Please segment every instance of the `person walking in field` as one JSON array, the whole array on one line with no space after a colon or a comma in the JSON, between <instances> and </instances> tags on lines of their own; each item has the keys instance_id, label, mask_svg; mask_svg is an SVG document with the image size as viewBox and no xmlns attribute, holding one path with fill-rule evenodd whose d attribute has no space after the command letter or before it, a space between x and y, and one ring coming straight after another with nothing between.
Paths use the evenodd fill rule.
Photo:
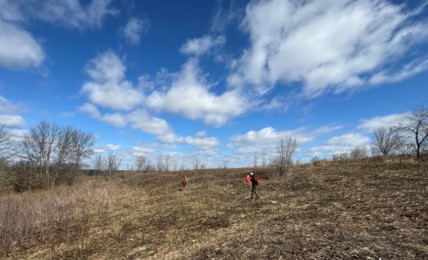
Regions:
<instances>
[{"instance_id":1,"label":"person walking in field","mask_svg":"<svg viewBox=\"0 0 428 260\"><path fill-rule=\"evenodd\" d=\"M257 191L257 188L260 183L260 181L258 177L252 172L251 171L249 175L247 175L246 180L247 183L251 182L252 187L251 194L251 199L255 198L254 197L254 195L256 199L258 199L260 198Z\"/></svg>"},{"instance_id":2,"label":"person walking in field","mask_svg":"<svg viewBox=\"0 0 428 260\"><path fill-rule=\"evenodd\" d=\"M182 190L184 191L185 188L189 179L187 176L183 175L182 176Z\"/></svg>"}]
</instances>

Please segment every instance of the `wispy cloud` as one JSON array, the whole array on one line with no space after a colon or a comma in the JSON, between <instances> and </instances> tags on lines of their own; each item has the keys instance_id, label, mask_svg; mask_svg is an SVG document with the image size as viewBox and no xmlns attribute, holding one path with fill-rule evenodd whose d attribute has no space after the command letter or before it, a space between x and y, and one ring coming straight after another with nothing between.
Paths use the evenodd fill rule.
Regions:
<instances>
[{"instance_id":1,"label":"wispy cloud","mask_svg":"<svg viewBox=\"0 0 428 260\"><path fill-rule=\"evenodd\" d=\"M257 151L260 152L262 148L270 150L271 152L275 150L278 144L281 139L291 138L295 138L299 145L313 141L317 137L327 134L332 133L342 128L342 126L338 125L332 125L330 126L326 126L311 130L304 128L300 128L291 130L279 131L271 127L267 127L259 130L251 130L244 134L231 137L231 142L228 146L231 150L236 150L242 153L252 153Z\"/></svg>"},{"instance_id":2,"label":"wispy cloud","mask_svg":"<svg viewBox=\"0 0 428 260\"><path fill-rule=\"evenodd\" d=\"M384 127L389 127L396 126L401 123L408 118L409 114L410 113L404 113L400 114L394 114L383 116L378 116L373 118L367 119L362 120L361 124L357 128L360 129L368 131L373 131L379 128Z\"/></svg>"},{"instance_id":3,"label":"wispy cloud","mask_svg":"<svg viewBox=\"0 0 428 260\"><path fill-rule=\"evenodd\" d=\"M225 42L225 37L221 36L214 37L209 35L205 35L205 36L188 40L185 44L181 46L180 51L181 52L188 55L200 56L206 54L212 49L217 47L221 47Z\"/></svg>"},{"instance_id":4,"label":"wispy cloud","mask_svg":"<svg viewBox=\"0 0 428 260\"><path fill-rule=\"evenodd\" d=\"M390 70L390 75L396 74L400 75L387 79L385 73L375 76L386 67L392 68L391 63L394 64L415 45L425 40L428 33L428 24L422 20L413 19L420 13L408 11L405 5L398 5L382 0L372 1L368 0L352 1L295 1L274 0L270 1L253 1L246 7L246 15L242 25L250 37L250 47L245 50L229 78L229 84L234 85L250 84L261 94L268 92L279 82L303 82L302 94L312 99L329 91L338 92L362 87L373 77L371 82L376 84L401 80L427 68L425 60L416 60L419 54L407 55L406 58L414 59L406 68Z\"/></svg>"},{"instance_id":5,"label":"wispy cloud","mask_svg":"<svg viewBox=\"0 0 428 260\"><path fill-rule=\"evenodd\" d=\"M345 135L337 136L331 138L322 146L317 146L310 149L309 153L313 158L314 156L321 157L327 157L335 155L346 154L356 147L366 147L370 144L370 140L367 136L357 133L350 133Z\"/></svg>"},{"instance_id":6,"label":"wispy cloud","mask_svg":"<svg viewBox=\"0 0 428 260\"><path fill-rule=\"evenodd\" d=\"M211 149L212 148L219 145L217 138L202 135L198 132L193 136L186 136L186 137L177 135L165 120L160 118L150 116L145 110L139 109L129 113L110 113L102 114L94 104L87 103L79 108L80 111L88 114L93 118L116 127L123 127L130 126L130 127L155 136L156 136L158 142L176 145L181 144L196 147L201 150Z\"/></svg>"},{"instance_id":7,"label":"wispy cloud","mask_svg":"<svg viewBox=\"0 0 428 260\"><path fill-rule=\"evenodd\" d=\"M92 28L97 28L101 26L105 17L109 15L115 15L119 12L110 6L111 0L93 0L88 3L82 5L79 0L70 0L66 1L58 0L40 1L34 0L32 1L20 0L16 3L20 6L21 11L29 17L42 20L51 23L64 25L69 27L81 29Z\"/></svg>"},{"instance_id":8,"label":"wispy cloud","mask_svg":"<svg viewBox=\"0 0 428 260\"><path fill-rule=\"evenodd\" d=\"M217 32L223 32L233 23L238 24L239 19L244 16L244 5L247 0L233 0L223 1L218 1L215 9L214 14L211 20L211 30Z\"/></svg>"},{"instance_id":9,"label":"wispy cloud","mask_svg":"<svg viewBox=\"0 0 428 260\"><path fill-rule=\"evenodd\" d=\"M0 96L0 125L3 125L9 128L20 128L24 127L25 123L25 122L24 118L20 115L19 114L21 111L21 107L12 103L4 97Z\"/></svg>"},{"instance_id":10,"label":"wispy cloud","mask_svg":"<svg viewBox=\"0 0 428 260\"><path fill-rule=\"evenodd\" d=\"M123 29L122 28L121 33L127 42L133 45L138 45L140 42L141 36L148 31L150 24L149 20L145 20L133 17L133 18L129 19L127 23Z\"/></svg>"}]
</instances>

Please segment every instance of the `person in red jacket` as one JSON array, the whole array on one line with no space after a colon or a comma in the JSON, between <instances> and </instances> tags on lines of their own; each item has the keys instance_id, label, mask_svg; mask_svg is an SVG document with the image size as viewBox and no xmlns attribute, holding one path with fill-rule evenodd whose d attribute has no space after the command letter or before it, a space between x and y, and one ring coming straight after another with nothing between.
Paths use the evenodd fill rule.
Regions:
<instances>
[{"instance_id":1,"label":"person in red jacket","mask_svg":"<svg viewBox=\"0 0 428 260\"><path fill-rule=\"evenodd\" d=\"M184 190L186 186L189 179L187 176L183 175L182 176L182 190Z\"/></svg>"},{"instance_id":2,"label":"person in red jacket","mask_svg":"<svg viewBox=\"0 0 428 260\"><path fill-rule=\"evenodd\" d=\"M252 187L251 194L251 199L253 199L255 194L256 199L258 199L260 198L257 191L257 187L260 183L260 181L258 177L252 172L251 171L249 175L247 175L246 181L247 183L251 182Z\"/></svg>"}]
</instances>

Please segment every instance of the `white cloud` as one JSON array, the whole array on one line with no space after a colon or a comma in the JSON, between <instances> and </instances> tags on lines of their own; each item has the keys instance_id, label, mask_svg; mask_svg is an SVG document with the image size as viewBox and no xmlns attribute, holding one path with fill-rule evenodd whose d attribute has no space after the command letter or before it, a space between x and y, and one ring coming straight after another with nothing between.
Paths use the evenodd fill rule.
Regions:
<instances>
[{"instance_id":1,"label":"white cloud","mask_svg":"<svg viewBox=\"0 0 428 260\"><path fill-rule=\"evenodd\" d=\"M123 115L119 113L110 113L102 115L101 114L96 106L92 104L88 103L87 103L82 106L78 109L82 112L84 112L88 114L93 118L97 119L101 121L117 127L125 127L127 124L126 117Z\"/></svg>"},{"instance_id":2,"label":"white cloud","mask_svg":"<svg viewBox=\"0 0 428 260\"><path fill-rule=\"evenodd\" d=\"M154 117L150 117L144 110L138 110L128 114L127 118L131 125L133 129L138 129L144 132L148 133L153 134L157 137L159 141L164 143L179 144L184 144L197 147L200 149L208 149L218 145L219 143L217 139L213 137L209 137L201 136L199 131L195 137L190 136L184 137L176 135L165 120L158 118Z\"/></svg>"},{"instance_id":3,"label":"white cloud","mask_svg":"<svg viewBox=\"0 0 428 260\"><path fill-rule=\"evenodd\" d=\"M195 137L187 136L189 137L182 138L181 142L188 145L200 147L198 148L202 149L208 149L216 146L219 145L219 141L214 137Z\"/></svg>"},{"instance_id":4,"label":"white cloud","mask_svg":"<svg viewBox=\"0 0 428 260\"><path fill-rule=\"evenodd\" d=\"M370 139L363 135L356 133L352 133L334 137L329 139L324 146L320 146L314 147L310 149L310 154L313 156L320 156L324 157L327 156L338 155L348 153L356 147L367 147L370 143Z\"/></svg>"},{"instance_id":5,"label":"white cloud","mask_svg":"<svg viewBox=\"0 0 428 260\"><path fill-rule=\"evenodd\" d=\"M136 18L131 18L127 23L125 27L123 28L122 33L124 37L130 44L137 45L140 43L140 39L142 34L148 31L149 23L147 20L143 20Z\"/></svg>"},{"instance_id":6,"label":"white cloud","mask_svg":"<svg viewBox=\"0 0 428 260\"><path fill-rule=\"evenodd\" d=\"M152 92L147 98L147 105L151 108L160 111L165 111L182 115L191 119L203 119L205 123L209 125L220 126L226 123L229 119L241 115L250 107L242 94L235 90L227 91L220 95L218 95L209 91L210 86L206 82L201 73L195 60L190 60L183 66L179 75L170 88L166 92L156 91Z\"/></svg>"},{"instance_id":7,"label":"white cloud","mask_svg":"<svg viewBox=\"0 0 428 260\"><path fill-rule=\"evenodd\" d=\"M59 24L80 29L91 28L97 28L101 26L104 19L107 15L116 15L118 11L109 7L111 0L93 0L89 3L85 5L82 5L79 0L70 0L64 1L60 0L38 1L27 1L25 0L20 2L21 7L26 14L51 23ZM38 10L35 13L34 10Z\"/></svg>"},{"instance_id":8,"label":"white cloud","mask_svg":"<svg viewBox=\"0 0 428 260\"><path fill-rule=\"evenodd\" d=\"M119 113L110 113L103 115L101 118L101 120L114 126L119 127L125 127L127 124L125 116Z\"/></svg>"},{"instance_id":9,"label":"white cloud","mask_svg":"<svg viewBox=\"0 0 428 260\"><path fill-rule=\"evenodd\" d=\"M183 45L181 46L180 51L181 52L188 55L200 56L209 52L213 48L222 46L225 42L225 38L223 36L219 36L215 38L212 37L212 36L206 35L200 38L196 38L189 40Z\"/></svg>"},{"instance_id":10,"label":"white cloud","mask_svg":"<svg viewBox=\"0 0 428 260\"><path fill-rule=\"evenodd\" d=\"M250 83L260 94L264 94L279 82L303 82L303 94L307 97L315 97L329 91L339 92L362 86L370 75L375 75L378 71L400 59L415 44L426 38L428 33L426 23L421 21L411 21L419 12L406 12L406 6L393 4L384 0L376 0L310 1L272 0L270 1L253 1L246 7L246 14L242 27L249 33L251 45L243 54L239 60L236 68L229 78L229 84L236 85ZM391 81L400 80L427 68L425 61L415 62L401 72L393 71L404 74ZM387 81L384 78L376 82Z\"/></svg>"},{"instance_id":11,"label":"white cloud","mask_svg":"<svg viewBox=\"0 0 428 260\"><path fill-rule=\"evenodd\" d=\"M0 1L0 19L4 21L11 22L19 22L24 20L24 18L18 6L15 1L1 0Z\"/></svg>"},{"instance_id":12,"label":"white cloud","mask_svg":"<svg viewBox=\"0 0 428 260\"><path fill-rule=\"evenodd\" d=\"M13 111L19 110L19 107L17 105L13 104L7 99L1 96L0 97L0 113L9 113Z\"/></svg>"},{"instance_id":13,"label":"white cloud","mask_svg":"<svg viewBox=\"0 0 428 260\"><path fill-rule=\"evenodd\" d=\"M4 22L0 20L0 66L11 69L25 69L29 67L37 67L41 65L45 58L45 54L40 44L34 39L32 35L18 26L13 24Z\"/></svg>"},{"instance_id":14,"label":"white cloud","mask_svg":"<svg viewBox=\"0 0 428 260\"><path fill-rule=\"evenodd\" d=\"M121 147L120 145L107 144L107 145L103 147L107 150L114 151L115 151L119 150Z\"/></svg>"},{"instance_id":15,"label":"white cloud","mask_svg":"<svg viewBox=\"0 0 428 260\"><path fill-rule=\"evenodd\" d=\"M17 115L1 115L0 113L0 125L4 125L8 127L22 127L25 125L25 121L21 116Z\"/></svg>"},{"instance_id":16,"label":"white cloud","mask_svg":"<svg viewBox=\"0 0 428 260\"><path fill-rule=\"evenodd\" d=\"M105 16L117 14L116 10L109 8L110 0L94 0L89 3L82 5L79 0L69 0L65 1L59 0L40 1L36 0L22 0L10 1L0 0L0 66L10 69L26 69L30 67L39 67L45 59L46 55L40 43L26 30L21 26L30 23L32 19L44 21L55 24L61 24L80 29L100 27Z\"/></svg>"},{"instance_id":17,"label":"white cloud","mask_svg":"<svg viewBox=\"0 0 428 260\"><path fill-rule=\"evenodd\" d=\"M151 117L143 110L140 109L128 114L127 119L131 123L132 128L141 130L141 131L152 134L158 136L163 136L171 134L173 131L165 120L159 118Z\"/></svg>"},{"instance_id":18,"label":"white cloud","mask_svg":"<svg viewBox=\"0 0 428 260\"><path fill-rule=\"evenodd\" d=\"M88 63L86 70L92 81L85 83L82 87L82 92L87 94L91 102L98 105L115 110L123 110L128 111L141 104L143 100L143 95L140 91L133 87L132 83L124 79L126 69L123 63L115 53L110 50L99 55Z\"/></svg>"},{"instance_id":19,"label":"white cloud","mask_svg":"<svg viewBox=\"0 0 428 260\"><path fill-rule=\"evenodd\" d=\"M115 9L110 7L111 0L93 0L81 5L81 1L77 0L69 0L65 1L61 0L49 0L45 1L31 0L24 0L6 1L2 0L0 3L0 19L12 22L30 21L30 19L40 20L57 25L59 24L74 28L82 29L91 28L97 28L101 26L105 17L109 15L115 15L119 12Z\"/></svg>"},{"instance_id":20,"label":"white cloud","mask_svg":"<svg viewBox=\"0 0 428 260\"><path fill-rule=\"evenodd\" d=\"M231 1L217 1L217 4L214 10L214 14L211 20L211 31L223 32L233 23L238 21L243 11L241 5L238 1L233 0ZM222 4L226 3L227 7Z\"/></svg>"},{"instance_id":21,"label":"white cloud","mask_svg":"<svg viewBox=\"0 0 428 260\"><path fill-rule=\"evenodd\" d=\"M81 111L87 113L92 117L95 118L100 118L100 113L95 105L88 103L85 104L78 109Z\"/></svg>"},{"instance_id":22,"label":"white cloud","mask_svg":"<svg viewBox=\"0 0 428 260\"><path fill-rule=\"evenodd\" d=\"M109 151L112 152L112 151L116 152L121 150L121 146L120 145L108 144L107 145L99 146L94 148L94 152L99 153L104 153Z\"/></svg>"},{"instance_id":23,"label":"white cloud","mask_svg":"<svg viewBox=\"0 0 428 260\"><path fill-rule=\"evenodd\" d=\"M308 131L304 128L297 129L288 131L278 131L271 127L267 127L257 131L252 130L242 135L238 135L231 138L232 142L243 143L257 143L261 144L266 143L278 143L281 139L290 137L295 138L299 143L303 143L311 141L317 136L335 131L341 128L341 126L338 125L334 126L329 126L321 127L312 131Z\"/></svg>"},{"instance_id":24,"label":"white cloud","mask_svg":"<svg viewBox=\"0 0 428 260\"><path fill-rule=\"evenodd\" d=\"M409 114L410 113L403 113L401 114L393 114L385 116L379 116L369 119L363 120L363 121L358 127L358 129L362 129L368 131L373 131L379 128L383 127L387 127L396 126L400 123L401 123L408 118Z\"/></svg>"},{"instance_id":25,"label":"white cloud","mask_svg":"<svg viewBox=\"0 0 428 260\"><path fill-rule=\"evenodd\" d=\"M195 136L199 137L203 137L206 136L207 132L206 134L206 131L199 131L195 133Z\"/></svg>"},{"instance_id":26,"label":"white cloud","mask_svg":"<svg viewBox=\"0 0 428 260\"><path fill-rule=\"evenodd\" d=\"M117 127L123 127L130 125L133 129L137 129L143 132L155 135L158 140L162 143L171 144L182 144L196 147L201 150L211 149L213 147L219 145L219 141L213 137L207 137L205 132L201 131L197 132L194 136L189 136L185 137L177 135L165 120L160 118L152 117L143 109L136 110L125 115L118 113L102 115L96 106L89 103L87 103L79 108L81 112L87 113L93 118ZM0 117L0 123L1 121L1 115Z\"/></svg>"},{"instance_id":27,"label":"white cloud","mask_svg":"<svg viewBox=\"0 0 428 260\"><path fill-rule=\"evenodd\" d=\"M18 105L13 104L8 100L0 95L0 125L3 125L10 128L19 128L24 126L25 125L25 121L23 117L19 115L16 114L19 113L21 109Z\"/></svg>"},{"instance_id":28,"label":"white cloud","mask_svg":"<svg viewBox=\"0 0 428 260\"><path fill-rule=\"evenodd\" d=\"M394 72L382 71L372 76L369 81L370 84L376 85L388 83L393 83L398 82L411 77L414 75L424 71L428 69L428 56L411 61L410 63L405 65L402 70L398 72Z\"/></svg>"}]
</instances>

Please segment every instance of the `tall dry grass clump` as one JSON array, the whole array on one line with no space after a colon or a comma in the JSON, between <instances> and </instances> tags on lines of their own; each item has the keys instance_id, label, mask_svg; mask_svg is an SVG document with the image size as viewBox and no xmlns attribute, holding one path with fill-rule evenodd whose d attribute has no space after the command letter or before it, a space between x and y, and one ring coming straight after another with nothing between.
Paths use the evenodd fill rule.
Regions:
<instances>
[{"instance_id":1,"label":"tall dry grass clump","mask_svg":"<svg viewBox=\"0 0 428 260\"><path fill-rule=\"evenodd\" d=\"M17 248L27 249L40 244L46 244L51 246L69 242L76 239L82 239L88 231L88 224L92 214L100 215L105 214L108 201L111 196L115 196L121 192L115 184L101 180L92 179L73 186L63 186L48 190L5 195L0 198L0 257L8 256L12 248Z\"/></svg>"}]
</instances>

